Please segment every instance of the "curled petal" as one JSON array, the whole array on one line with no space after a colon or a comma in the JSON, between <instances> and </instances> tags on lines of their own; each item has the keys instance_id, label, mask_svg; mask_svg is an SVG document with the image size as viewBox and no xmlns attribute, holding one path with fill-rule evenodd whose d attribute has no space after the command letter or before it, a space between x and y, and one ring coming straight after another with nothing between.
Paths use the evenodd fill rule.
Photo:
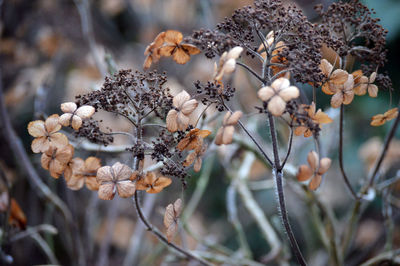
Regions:
<instances>
[{"instance_id":1,"label":"curled petal","mask_svg":"<svg viewBox=\"0 0 400 266\"><path fill-rule=\"evenodd\" d=\"M336 84L344 84L348 79L349 74L345 71L340 69L336 69L332 74L329 79L329 82Z\"/></svg>"},{"instance_id":2,"label":"curled petal","mask_svg":"<svg viewBox=\"0 0 400 266\"><path fill-rule=\"evenodd\" d=\"M351 103L353 101L354 97L354 92L351 90L346 90L344 91L343 92L343 104L347 105Z\"/></svg>"},{"instance_id":3,"label":"curled petal","mask_svg":"<svg viewBox=\"0 0 400 266\"><path fill-rule=\"evenodd\" d=\"M191 152L190 155L189 153L183 163L183 166L187 167L191 165L195 160L197 156L196 152Z\"/></svg>"},{"instance_id":4,"label":"curled petal","mask_svg":"<svg viewBox=\"0 0 400 266\"><path fill-rule=\"evenodd\" d=\"M223 138L224 128L222 127L218 129L215 139L215 144L218 145L222 145L223 143Z\"/></svg>"},{"instance_id":5,"label":"curled petal","mask_svg":"<svg viewBox=\"0 0 400 266\"><path fill-rule=\"evenodd\" d=\"M236 125L243 114L241 111L235 111L235 112L231 114L229 111L229 113L230 115L226 122L225 121L224 125Z\"/></svg>"},{"instance_id":6,"label":"curled petal","mask_svg":"<svg viewBox=\"0 0 400 266\"><path fill-rule=\"evenodd\" d=\"M337 108L340 107L340 106L343 102L343 95L342 91L339 91L333 95L331 99L331 105L333 108Z\"/></svg>"},{"instance_id":7,"label":"curled petal","mask_svg":"<svg viewBox=\"0 0 400 266\"><path fill-rule=\"evenodd\" d=\"M321 61L320 68L322 73L327 77L329 77L333 69L332 63L331 65L326 59L322 59Z\"/></svg>"},{"instance_id":8,"label":"curled petal","mask_svg":"<svg viewBox=\"0 0 400 266\"><path fill-rule=\"evenodd\" d=\"M199 172L201 169L202 163L202 159L201 157L197 157L195 161L194 167L194 171L197 172Z\"/></svg>"},{"instance_id":9,"label":"curled petal","mask_svg":"<svg viewBox=\"0 0 400 266\"><path fill-rule=\"evenodd\" d=\"M279 78L274 81L273 82L271 85L272 88L275 89L276 92L278 92L287 88L290 86L290 81L286 78Z\"/></svg>"},{"instance_id":10,"label":"curled petal","mask_svg":"<svg viewBox=\"0 0 400 266\"><path fill-rule=\"evenodd\" d=\"M75 130L79 130L79 129L82 125L82 118L76 115L75 114L72 118L72 128Z\"/></svg>"},{"instance_id":11,"label":"curled petal","mask_svg":"<svg viewBox=\"0 0 400 266\"><path fill-rule=\"evenodd\" d=\"M239 46L237 46L233 48L228 52L227 57L229 59L237 59L240 55L243 50L243 48Z\"/></svg>"},{"instance_id":12,"label":"curled petal","mask_svg":"<svg viewBox=\"0 0 400 266\"><path fill-rule=\"evenodd\" d=\"M379 126L383 125L386 121L386 119L384 115L380 114L374 116L373 115L372 120L370 124L372 126Z\"/></svg>"}]
</instances>

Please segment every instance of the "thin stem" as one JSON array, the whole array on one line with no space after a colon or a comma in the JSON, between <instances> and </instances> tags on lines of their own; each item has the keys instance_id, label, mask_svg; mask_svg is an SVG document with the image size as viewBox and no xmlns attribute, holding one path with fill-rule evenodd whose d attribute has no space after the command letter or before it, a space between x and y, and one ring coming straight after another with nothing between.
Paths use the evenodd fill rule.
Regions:
<instances>
[{"instance_id":1,"label":"thin stem","mask_svg":"<svg viewBox=\"0 0 400 266\"><path fill-rule=\"evenodd\" d=\"M293 139L293 130L291 126L290 129L290 135L289 139L287 152L285 157L281 165L281 168L283 168L286 163L289 156L291 152L292 145Z\"/></svg>"},{"instance_id":2,"label":"thin stem","mask_svg":"<svg viewBox=\"0 0 400 266\"><path fill-rule=\"evenodd\" d=\"M138 200L138 192L136 191L133 198L138 215L140 219L146 227L148 231L149 231L154 235L162 242L168 246L172 248L183 255L189 259L199 262L202 265L212 265L202 259L197 257L193 254L190 252L179 247L172 243L168 242L168 240L153 226L150 223L145 217L142 212L141 207Z\"/></svg>"},{"instance_id":3,"label":"thin stem","mask_svg":"<svg viewBox=\"0 0 400 266\"><path fill-rule=\"evenodd\" d=\"M352 197L356 200L358 199L358 197L356 193L352 187L346 174L344 169L343 156L343 131L344 109L344 105L342 104L340 108L340 119L339 138L339 163L341 172L344 180L347 187L351 193Z\"/></svg>"},{"instance_id":4,"label":"thin stem","mask_svg":"<svg viewBox=\"0 0 400 266\"><path fill-rule=\"evenodd\" d=\"M274 119L271 113L268 113L268 118L270 131L273 148L274 162L274 168L275 168L280 171L281 171L280 161L278 149L278 141L277 141L275 125Z\"/></svg>"},{"instance_id":5,"label":"thin stem","mask_svg":"<svg viewBox=\"0 0 400 266\"><path fill-rule=\"evenodd\" d=\"M236 62L236 64L241 66L245 68L247 70L254 76L263 83L264 83L264 79L261 77L253 70L248 66L245 64L240 62Z\"/></svg>"}]
</instances>

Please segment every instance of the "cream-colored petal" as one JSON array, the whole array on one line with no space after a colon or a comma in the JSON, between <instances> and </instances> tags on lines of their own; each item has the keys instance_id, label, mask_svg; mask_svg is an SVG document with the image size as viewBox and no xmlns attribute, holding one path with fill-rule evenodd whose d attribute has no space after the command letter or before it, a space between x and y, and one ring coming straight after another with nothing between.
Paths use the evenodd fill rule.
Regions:
<instances>
[{"instance_id":1,"label":"cream-colored petal","mask_svg":"<svg viewBox=\"0 0 400 266\"><path fill-rule=\"evenodd\" d=\"M223 134L224 128L222 127L218 129L215 139L215 144L218 145L222 145L223 143Z\"/></svg>"},{"instance_id":2,"label":"cream-colored petal","mask_svg":"<svg viewBox=\"0 0 400 266\"><path fill-rule=\"evenodd\" d=\"M31 148L34 153L37 153L44 152L48 149L50 145L48 139L45 137L39 137L37 138L36 138L32 141Z\"/></svg>"},{"instance_id":3,"label":"cream-colored petal","mask_svg":"<svg viewBox=\"0 0 400 266\"><path fill-rule=\"evenodd\" d=\"M52 115L46 119L45 124L46 131L50 134L58 131L61 129L61 125L59 123L59 116L56 114L54 114Z\"/></svg>"},{"instance_id":4,"label":"cream-colored petal","mask_svg":"<svg viewBox=\"0 0 400 266\"><path fill-rule=\"evenodd\" d=\"M354 89L354 93L359 96L365 95L367 91L368 84L364 83L360 83L356 85L355 85Z\"/></svg>"},{"instance_id":5,"label":"cream-colored petal","mask_svg":"<svg viewBox=\"0 0 400 266\"><path fill-rule=\"evenodd\" d=\"M125 198L132 197L134 194L136 190L136 183L129 180L124 180L126 181L121 181L117 183L117 191L118 193L121 198Z\"/></svg>"},{"instance_id":6,"label":"cream-colored petal","mask_svg":"<svg viewBox=\"0 0 400 266\"><path fill-rule=\"evenodd\" d=\"M221 71L224 74L229 74L235 71L236 65L236 60L234 59L230 59L225 62Z\"/></svg>"},{"instance_id":7,"label":"cream-colored petal","mask_svg":"<svg viewBox=\"0 0 400 266\"><path fill-rule=\"evenodd\" d=\"M62 115L59 118L59 122L61 125L66 127L70 125L71 119L73 115L72 113L66 113Z\"/></svg>"},{"instance_id":8,"label":"cream-colored petal","mask_svg":"<svg viewBox=\"0 0 400 266\"><path fill-rule=\"evenodd\" d=\"M83 105L76 110L75 115L79 116L80 118L85 119L90 118L95 112L95 108L92 106L87 105Z\"/></svg>"},{"instance_id":9,"label":"cream-colored petal","mask_svg":"<svg viewBox=\"0 0 400 266\"><path fill-rule=\"evenodd\" d=\"M184 90L178 94L177 95L173 97L173 106L179 109L181 109L182 105L186 102L190 100L190 95Z\"/></svg>"},{"instance_id":10,"label":"cream-colored petal","mask_svg":"<svg viewBox=\"0 0 400 266\"><path fill-rule=\"evenodd\" d=\"M327 172L327 171L330 167L331 166L331 162L332 162L330 158L324 157L326 158L322 158L320 161L318 172L318 174L322 175Z\"/></svg>"},{"instance_id":11,"label":"cream-colored petal","mask_svg":"<svg viewBox=\"0 0 400 266\"><path fill-rule=\"evenodd\" d=\"M113 180L113 178L111 174L111 167L109 166L102 166L104 167L100 167L97 171L96 177L97 181L100 185L105 182L109 182Z\"/></svg>"},{"instance_id":12,"label":"cream-colored petal","mask_svg":"<svg viewBox=\"0 0 400 266\"><path fill-rule=\"evenodd\" d=\"M83 122L81 117L80 117L76 115L75 114L72 118L72 128L75 130L79 130L79 129L82 125Z\"/></svg>"},{"instance_id":13,"label":"cream-colored petal","mask_svg":"<svg viewBox=\"0 0 400 266\"><path fill-rule=\"evenodd\" d=\"M281 78L276 79L271 85L272 88L275 89L276 92L278 92L287 88L290 86L290 81L286 78L281 77Z\"/></svg>"},{"instance_id":14,"label":"cream-colored petal","mask_svg":"<svg viewBox=\"0 0 400 266\"><path fill-rule=\"evenodd\" d=\"M278 116L282 115L284 111L286 106L286 102L279 96L276 95L272 97L268 104L268 109L271 113L272 115L277 116Z\"/></svg>"},{"instance_id":15,"label":"cream-colored petal","mask_svg":"<svg viewBox=\"0 0 400 266\"><path fill-rule=\"evenodd\" d=\"M341 69L336 69L332 74L329 79L329 80L331 83L340 84L344 84L348 79L349 74L345 71Z\"/></svg>"},{"instance_id":16,"label":"cream-colored petal","mask_svg":"<svg viewBox=\"0 0 400 266\"><path fill-rule=\"evenodd\" d=\"M50 143L55 146L61 148L69 144L68 138L63 134L58 132L57 133L53 133L49 138Z\"/></svg>"},{"instance_id":17,"label":"cream-colored petal","mask_svg":"<svg viewBox=\"0 0 400 266\"><path fill-rule=\"evenodd\" d=\"M351 103L353 101L354 97L354 91L350 89L351 90L347 90L343 91L343 104L347 105Z\"/></svg>"},{"instance_id":18,"label":"cream-colored petal","mask_svg":"<svg viewBox=\"0 0 400 266\"><path fill-rule=\"evenodd\" d=\"M100 185L98 192L98 195L100 199L105 200L112 200L114 197L116 190L115 185L112 183L106 183L108 184L104 184Z\"/></svg>"},{"instance_id":19,"label":"cream-colored petal","mask_svg":"<svg viewBox=\"0 0 400 266\"><path fill-rule=\"evenodd\" d=\"M294 86L291 86L287 88L280 91L279 92L279 96L286 102L296 98L299 97L300 93L298 88Z\"/></svg>"},{"instance_id":20,"label":"cream-colored petal","mask_svg":"<svg viewBox=\"0 0 400 266\"><path fill-rule=\"evenodd\" d=\"M243 48L239 46L237 46L233 48L228 52L227 57L229 62L229 59L237 59L239 57L243 50Z\"/></svg>"},{"instance_id":21,"label":"cream-colored petal","mask_svg":"<svg viewBox=\"0 0 400 266\"><path fill-rule=\"evenodd\" d=\"M329 77L333 69L333 67L326 59L322 59L321 61L320 68L322 73L327 77Z\"/></svg>"},{"instance_id":22,"label":"cream-colored petal","mask_svg":"<svg viewBox=\"0 0 400 266\"><path fill-rule=\"evenodd\" d=\"M374 83L376 78L377 74L376 72L372 72L369 78L369 83Z\"/></svg>"},{"instance_id":23,"label":"cream-colored petal","mask_svg":"<svg viewBox=\"0 0 400 266\"><path fill-rule=\"evenodd\" d=\"M184 115L189 115L196 109L198 105L198 101L194 99L187 101L186 101L182 106L180 110Z\"/></svg>"},{"instance_id":24,"label":"cream-colored petal","mask_svg":"<svg viewBox=\"0 0 400 266\"><path fill-rule=\"evenodd\" d=\"M263 101L268 101L271 97L275 95L275 93L272 87L268 86L261 88L258 92L258 97Z\"/></svg>"},{"instance_id":25,"label":"cream-colored petal","mask_svg":"<svg viewBox=\"0 0 400 266\"><path fill-rule=\"evenodd\" d=\"M369 84L368 87L368 93L370 97L377 97L378 91L378 87L374 84Z\"/></svg>"},{"instance_id":26,"label":"cream-colored petal","mask_svg":"<svg viewBox=\"0 0 400 266\"><path fill-rule=\"evenodd\" d=\"M333 95L331 99L331 105L333 108L337 108L340 107L340 106L343 102L343 95L342 91L339 91Z\"/></svg>"},{"instance_id":27,"label":"cream-colored petal","mask_svg":"<svg viewBox=\"0 0 400 266\"><path fill-rule=\"evenodd\" d=\"M35 120L37 121L33 121L28 124L28 132L31 136L36 137L41 137L46 135L46 130L45 126L44 121L40 120Z\"/></svg>"},{"instance_id":28,"label":"cream-colored petal","mask_svg":"<svg viewBox=\"0 0 400 266\"><path fill-rule=\"evenodd\" d=\"M112 167L113 170L115 175L116 180L121 181L125 180L129 180L130 177L132 173L132 169L128 166L127 165L116 162Z\"/></svg>"},{"instance_id":29,"label":"cream-colored petal","mask_svg":"<svg viewBox=\"0 0 400 266\"><path fill-rule=\"evenodd\" d=\"M61 104L61 110L65 113L71 113L75 112L76 108L77 110L77 105L73 102L66 102Z\"/></svg>"},{"instance_id":30,"label":"cream-colored petal","mask_svg":"<svg viewBox=\"0 0 400 266\"><path fill-rule=\"evenodd\" d=\"M232 143L234 131L234 126L228 126L224 127L224 128L222 140L223 144L227 144L225 145Z\"/></svg>"},{"instance_id":31,"label":"cream-colored petal","mask_svg":"<svg viewBox=\"0 0 400 266\"><path fill-rule=\"evenodd\" d=\"M236 125L241 117L242 117L243 113L240 111L234 111L236 112L232 113L224 124L225 125Z\"/></svg>"},{"instance_id":32,"label":"cream-colored petal","mask_svg":"<svg viewBox=\"0 0 400 266\"><path fill-rule=\"evenodd\" d=\"M314 171L316 170L318 166L319 158L318 154L314 151L311 151L308 153L307 160L312 170Z\"/></svg>"},{"instance_id":33,"label":"cream-colored petal","mask_svg":"<svg viewBox=\"0 0 400 266\"><path fill-rule=\"evenodd\" d=\"M185 131L189 125L190 119L189 117L185 115L181 112L178 113L177 122L178 126L178 130L183 131Z\"/></svg>"}]
</instances>

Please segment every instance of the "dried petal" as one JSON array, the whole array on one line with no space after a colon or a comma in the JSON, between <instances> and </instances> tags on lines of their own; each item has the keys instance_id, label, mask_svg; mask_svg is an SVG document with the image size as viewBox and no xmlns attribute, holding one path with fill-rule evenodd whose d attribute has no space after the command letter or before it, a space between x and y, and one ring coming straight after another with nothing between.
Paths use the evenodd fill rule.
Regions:
<instances>
[{"instance_id":1,"label":"dried petal","mask_svg":"<svg viewBox=\"0 0 400 266\"><path fill-rule=\"evenodd\" d=\"M314 190L316 190L320 185L322 180L322 176L317 174L317 175L314 176L311 180L309 184L309 189Z\"/></svg>"},{"instance_id":2,"label":"dried petal","mask_svg":"<svg viewBox=\"0 0 400 266\"><path fill-rule=\"evenodd\" d=\"M314 151L311 151L308 153L307 160L310 166L313 171L313 172L317 169L319 160L319 158L318 154Z\"/></svg>"},{"instance_id":3,"label":"dried petal","mask_svg":"<svg viewBox=\"0 0 400 266\"><path fill-rule=\"evenodd\" d=\"M95 108L91 106L85 105L83 105L76 110L75 114L81 118L84 119L90 118L95 112Z\"/></svg>"},{"instance_id":4,"label":"dried petal","mask_svg":"<svg viewBox=\"0 0 400 266\"><path fill-rule=\"evenodd\" d=\"M73 102L66 102L61 104L61 110L65 113L71 113L75 112L76 108L77 110L77 105Z\"/></svg>"},{"instance_id":5,"label":"dried petal","mask_svg":"<svg viewBox=\"0 0 400 266\"><path fill-rule=\"evenodd\" d=\"M298 172L296 176L298 181L302 182L307 180L310 179L313 174L313 172L311 168L307 165L301 165L299 168Z\"/></svg>"}]
</instances>

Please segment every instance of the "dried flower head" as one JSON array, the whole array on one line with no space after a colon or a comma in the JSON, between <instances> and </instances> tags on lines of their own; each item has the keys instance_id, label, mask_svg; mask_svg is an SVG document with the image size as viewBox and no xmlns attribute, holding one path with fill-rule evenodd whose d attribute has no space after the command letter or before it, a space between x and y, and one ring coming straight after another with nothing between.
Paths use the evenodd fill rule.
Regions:
<instances>
[{"instance_id":1,"label":"dried flower head","mask_svg":"<svg viewBox=\"0 0 400 266\"><path fill-rule=\"evenodd\" d=\"M172 30L165 31L164 40L165 43L159 50L160 55L168 57L172 56L174 61L179 64L186 64L190 60L190 56L200 53L200 51L195 45L182 43L183 37L182 33L178 31Z\"/></svg>"},{"instance_id":2,"label":"dried flower head","mask_svg":"<svg viewBox=\"0 0 400 266\"><path fill-rule=\"evenodd\" d=\"M66 127L70 125L71 125L73 129L78 130L82 125L83 120L86 119L90 118L94 113L95 112L95 108L91 106L87 105L83 105L78 108L77 107L76 103L72 102L61 103L61 109L64 113L64 114L60 116L59 121L60 124Z\"/></svg>"},{"instance_id":3,"label":"dried flower head","mask_svg":"<svg viewBox=\"0 0 400 266\"><path fill-rule=\"evenodd\" d=\"M73 190L78 190L82 188L84 183L88 189L96 192L99 188L99 184L96 179L97 171L101 166L100 159L95 157L89 157L84 161L80 158L76 158L72 159L71 166L66 168L64 175L66 179L68 187Z\"/></svg>"},{"instance_id":4,"label":"dried flower head","mask_svg":"<svg viewBox=\"0 0 400 266\"><path fill-rule=\"evenodd\" d=\"M354 87L354 93L357 95L365 95L368 90L369 97L377 97L378 91L378 87L374 84L377 74L376 72L372 72L369 78L365 76L363 76L359 77Z\"/></svg>"},{"instance_id":5,"label":"dried flower head","mask_svg":"<svg viewBox=\"0 0 400 266\"><path fill-rule=\"evenodd\" d=\"M194 129L190 130L190 132L178 143L177 148L177 149L181 151L186 150L194 150L201 147L203 143L203 139L212 133L208 130L201 130L197 128Z\"/></svg>"},{"instance_id":6,"label":"dried flower head","mask_svg":"<svg viewBox=\"0 0 400 266\"><path fill-rule=\"evenodd\" d=\"M164 188L168 186L172 183L172 179L162 176L158 177L157 178L155 173L153 172L147 172L144 178L138 180L137 183L137 189L140 190L144 190L148 193L157 193L161 192Z\"/></svg>"},{"instance_id":7,"label":"dried flower head","mask_svg":"<svg viewBox=\"0 0 400 266\"><path fill-rule=\"evenodd\" d=\"M326 59L322 59L321 61L320 68L321 72L323 73L326 78L326 79L322 87L322 91L327 94L331 95L335 94L334 91L338 85L341 85L345 83L348 79L348 73L345 71L341 69L337 69L333 71L333 65L329 63Z\"/></svg>"},{"instance_id":8,"label":"dried flower head","mask_svg":"<svg viewBox=\"0 0 400 266\"><path fill-rule=\"evenodd\" d=\"M258 91L258 96L262 101L267 102L268 100L268 112L269 110L273 116L279 116L283 114L285 110L287 102L298 97L300 93L299 92L298 88L294 86L290 86L289 80L285 78L278 78L270 86L266 86L262 88Z\"/></svg>"},{"instance_id":9,"label":"dried flower head","mask_svg":"<svg viewBox=\"0 0 400 266\"><path fill-rule=\"evenodd\" d=\"M178 198L173 204L169 204L166 208L166 210L164 216L163 222L166 229L166 233L168 242L170 243L177 232L178 226L178 219L181 213L182 209L182 203L181 199Z\"/></svg>"},{"instance_id":10,"label":"dried flower head","mask_svg":"<svg viewBox=\"0 0 400 266\"><path fill-rule=\"evenodd\" d=\"M170 110L167 115L166 119L167 129L171 132L175 132L178 130L182 131L186 130L189 125L190 121L189 115L197 108L198 102L194 99L190 99L190 95L184 90L176 95L173 99L173 106L175 109Z\"/></svg>"},{"instance_id":11,"label":"dried flower head","mask_svg":"<svg viewBox=\"0 0 400 266\"><path fill-rule=\"evenodd\" d=\"M331 99L331 105L333 108L337 108L341 106L342 104L347 105L351 103L353 101L354 97L354 89L353 91L354 83L354 79L352 75L348 75L347 81L343 84L333 85L335 86L330 87L330 89L334 94Z\"/></svg>"},{"instance_id":12,"label":"dried flower head","mask_svg":"<svg viewBox=\"0 0 400 266\"><path fill-rule=\"evenodd\" d=\"M214 67L214 75L213 73L214 80L218 82L218 83L222 83L222 79L225 74L230 74L234 72L236 67L236 60L240 55L243 50L243 48L239 46L237 46L226 52L224 52L220 58L218 66L215 62Z\"/></svg>"},{"instance_id":13,"label":"dried flower head","mask_svg":"<svg viewBox=\"0 0 400 266\"><path fill-rule=\"evenodd\" d=\"M383 114L379 114L372 117L372 121L371 121L370 125L375 126L380 126L393 119L397 117L398 115L398 108L396 107L397 108L393 108L387 111Z\"/></svg>"},{"instance_id":14,"label":"dried flower head","mask_svg":"<svg viewBox=\"0 0 400 266\"><path fill-rule=\"evenodd\" d=\"M112 166L103 166L98 169L96 178L99 185L98 195L100 199L105 200L112 200L114 197L116 192L118 192L118 195L123 198L127 198L133 196L136 190L136 184L130 180L132 173L131 168L127 165L117 162Z\"/></svg>"},{"instance_id":15,"label":"dried flower head","mask_svg":"<svg viewBox=\"0 0 400 266\"><path fill-rule=\"evenodd\" d=\"M314 151L310 151L307 157L307 160L309 165L302 165L300 166L298 171L297 176L298 181L302 182L311 179L310 184L309 182L309 187L311 190L315 190L319 187L322 180L322 175L325 174L330 167L331 163L331 159L326 157L319 160L319 158L318 154Z\"/></svg>"},{"instance_id":16,"label":"dried flower head","mask_svg":"<svg viewBox=\"0 0 400 266\"><path fill-rule=\"evenodd\" d=\"M31 146L33 153L46 152L51 145L59 147L62 147L68 144L68 139L64 134L57 132L61 129L61 125L59 123L59 117L57 114L53 114L44 121L40 120L33 121L28 124L28 130L29 134L36 138L32 142Z\"/></svg>"},{"instance_id":17,"label":"dried flower head","mask_svg":"<svg viewBox=\"0 0 400 266\"><path fill-rule=\"evenodd\" d=\"M321 129L321 124L325 124L333 122L333 120L325 113L320 110L322 109L318 109L318 111L316 111L316 106L314 102L313 101L311 105L303 105L302 108L306 111L307 115L312 121L314 124L318 124ZM304 135L304 137L309 137L313 135L313 130L305 125L301 125L297 127L296 127L293 133L297 136Z\"/></svg>"},{"instance_id":18,"label":"dried flower head","mask_svg":"<svg viewBox=\"0 0 400 266\"><path fill-rule=\"evenodd\" d=\"M194 168L193 168L195 172L199 172L201 170L202 162L202 157L204 154L207 148L206 146L201 146L197 148L196 148L193 152L189 153L183 163L183 166L187 167L194 163Z\"/></svg>"},{"instance_id":19,"label":"dried flower head","mask_svg":"<svg viewBox=\"0 0 400 266\"><path fill-rule=\"evenodd\" d=\"M69 144L62 147L50 146L48 150L42 154L41 159L41 164L44 169L49 171L52 177L57 178L63 173L67 166L67 165L71 160L73 156L74 152L74 148Z\"/></svg>"},{"instance_id":20,"label":"dried flower head","mask_svg":"<svg viewBox=\"0 0 400 266\"><path fill-rule=\"evenodd\" d=\"M225 115L223 119L222 127L218 129L215 140L215 145L220 145L224 144L226 145L232 143L234 130L234 127L238 122L243 113L240 111L236 111L232 114L229 110Z\"/></svg>"},{"instance_id":21,"label":"dried flower head","mask_svg":"<svg viewBox=\"0 0 400 266\"><path fill-rule=\"evenodd\" d=\"M146 58L143 65L143 68L146 69L150 68L151 64L154 63L158 62L161 56L159 50L159 48L163 45L165 37L165 32L160 32L157 36L152 43L147 46L145 50L144 55L146 55Z\"/></svg>"}]
</instances>

